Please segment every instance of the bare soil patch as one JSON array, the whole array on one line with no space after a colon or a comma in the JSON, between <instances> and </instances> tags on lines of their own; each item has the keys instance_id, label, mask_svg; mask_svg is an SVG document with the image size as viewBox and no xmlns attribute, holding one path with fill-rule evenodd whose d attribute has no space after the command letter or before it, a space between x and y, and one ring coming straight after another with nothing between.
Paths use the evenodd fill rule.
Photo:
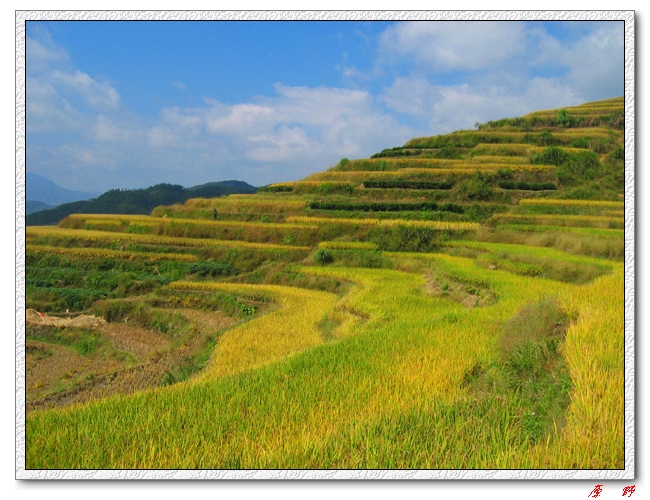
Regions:
<instances>
[{"instance_id":1,"label":"bare soil patch","mask_svg":"<svg viewBox=\"0 0 650 500\"><path fill-rule=\"evenodd\" d=\"M158 331L144 328L124 322L108 323L102 318L86 315L71 317L56 317L29 310L26 315L27 336L31 338L26 341L26 411L58 407L95 400L116 394L128 394L163 385L166 375L187 363L189 358L205 348L209 339L218 337L222 332L236 324L238 320L217 311L211 312L188 309L177 310L190 322L190 326L182 336L172 339ZM34 336L44 329L65 334L81 329L99 335L107 341L102 347L83 355L67 345L48 341L33 340Z\"/></svg>"}]
</instances>

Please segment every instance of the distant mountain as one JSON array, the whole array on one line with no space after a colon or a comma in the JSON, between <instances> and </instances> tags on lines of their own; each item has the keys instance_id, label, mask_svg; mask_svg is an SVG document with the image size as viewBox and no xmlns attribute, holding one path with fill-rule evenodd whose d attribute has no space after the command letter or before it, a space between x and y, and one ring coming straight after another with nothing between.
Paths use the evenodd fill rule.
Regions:
<instances>
[{"instance_id":1,"label":"distant mountain","mask_svg":"<svg viewBox=\"0 0 650 500\"><path fill-rule=\"evenodd\" d=\"M149 214L156 206L182 203L190 198L211 198L234 194L253 194L257 192L257 188L244 182L243 181L230 181L212 182L188 188L178 185L160 184L144 189L122 190L116 189L108 191L94 199L62 204L52 209L40 211L28 214L26 218L26 225L50 225L57 224L60 220L73 213L120 214Z\"/></svg>"},{"instance_id":2,"label":"distant mountain","mask_svg":"<svg viewBox=\"0 0 650 500\"><path fill-rule=\"evenodd\" d=\"M66 203L82 200L87 200L97 197L98 193L91 193L66 189L58 185L52 181L40 175L32 173L26 173L26 201L36 201L50 206L55 206Z\"/></svg>"},{"instance_id":3,"label":"distant mountain","mask_svg":"<svg viewBox=\"0 0 650 500\"><path fill-rule=\"evenodd\" d=\"M39 201L30 200L26 200L26 204L25 209L26 214L30 214L36 212L53 208L52 206L43 203Z\"/></svg>"}]
</instances>

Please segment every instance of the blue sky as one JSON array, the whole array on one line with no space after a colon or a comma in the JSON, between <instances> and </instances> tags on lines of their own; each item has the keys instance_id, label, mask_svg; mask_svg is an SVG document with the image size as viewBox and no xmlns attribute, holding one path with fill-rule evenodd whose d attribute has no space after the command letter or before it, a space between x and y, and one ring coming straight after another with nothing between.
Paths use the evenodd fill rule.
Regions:
<instances>
[{"instance_id":1,"label":"blue sky","mask_svg":"<svg viewBox=\"0 0 650 500\"><path fill-rule=\"evenodd\" d=\"M472 127L478 122L624 95L624 55L623 22L415 21L411 22L301 21L28 21L26 28L26 171L40 174L69 189L100 192L113 188L136 188L166 182L190 186L212 181L238 179L257 185L298 179L331 166L342 158L362 158L417 136L441 134Z\"/></svg>"}]
</instances>

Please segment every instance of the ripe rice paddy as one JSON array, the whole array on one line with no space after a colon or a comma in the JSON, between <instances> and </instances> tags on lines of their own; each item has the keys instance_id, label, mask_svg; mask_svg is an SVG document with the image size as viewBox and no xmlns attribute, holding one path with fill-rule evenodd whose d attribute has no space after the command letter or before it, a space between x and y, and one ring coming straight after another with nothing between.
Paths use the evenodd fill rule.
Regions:
<instances>
[{"instance_id":1,"label":"ripe rice paddy","mask_svg":"<svg viewBox=\"0 0 650 500\"><path fill-rule=\"evenodd\" d=\"M303 329L287 341L285 353L308 350L280 360L264 348L270 340L264 332L292 331L278 326L287 315L266 315L232 331L231 340L214 356L211 366L196 381L125 397L116 397L78 408L33 414L28 421L28 467L123 468L388 468L479 468L538 467L551 461L561 467L581 462L580 443L590 438L593 428L570 428L561 435L572 451L548 445L551 454L530 455L538 444L526 437L525 421L511 413L521 402L484 398L473 411L470 402L479 402L462 381L476 363L488 365L497 361L495 348L505 322L523 305L547 294L571 301L572 311L583 311L591 295L578 293L579 287L477 268L470 260L458 257L425 255L448 277L487 284L500 299L494 305L467 310L449 299L429 297L424 291L424 280L413 274L384 270L306 268L301 271L352 281L358 284L345 298L278 289L276 297L293 297L279 307L291 307L296 320L311 310ZM590 464L596 467L615 467L622 462L619 411L601 412L581 396L597 390L620 395L622 379L614 379L601 389L600 377L588 377L576 387L569 415L598 414L605 420L598 427L609 437L604 454L590 455ZM336 340L323 344L314 325L331 306L348 318ZM577 378L587 374L589 364L605 362L615 351L608 341L590 351L592 362L580 357L570 366ZM442 426L447 430L423 440L422 431ZM604 314L615 315L616 306L602 309ZM259 291L271 294L277 290L260 286ZM173 286L181 289L190 285L181 282ZM420 315L419 310L431 310L431 315ZM461 447L456 441L471 438ZM55 443L68 443L64 451ZM613 335L621 326L611 325ZM394 434L398 421L402 432ZM403 425L414 417L413 425ZM465 446L480 442L480 447Z\"/></svg>"},{"instance_id":2,"label":"ripe rice paddy","mask_svg":"<svg viewBox=\"0 0 650 500\"><path fill-rule=\"evenodd\" d=\"M102 316L114 344L102 344L103 366L140 362L123 377L132 387L126 392L102 375L109 397L38 401L25 419L26 469L469 469L620 469L625 467L623 202L613 202L622 186L562 176L562 167L528 164L531 155L546 149L531 142L531 132L507 123L501 130L496 126L409 141L430 156L450 152L454 159L405 157L350 160L301 181L271 185L259 194L195 200L154 210L153 216L74 214L55 227L30 227L26 230L28 299L62 321L80 312ZM27 380L30 390L50 394L74 380L78 391L91 384L92 349L98 333L56 329L29 343L30 364L77 366L42 388L36 379ZM408 221L401 212L388 219L354 211L333 210L324 218L312 202L329 202L338 207L358 206L363 199L459 207L457 213L430 212ZM552 137L565 147L577 139L622 140L621 130L600 127L552 128ZM529 177L558 184L554 194L498 189L498 180ZM446 189L404 189L394 182L376 190L362 187L364 180L447 180ZM622 101L613 100L581 108L591 123L622 108ZM607 169L623 169L623 160L610 155ZM552 123L558 110L532 114ZM144 344L131 341L136 322ZM136 367L148 376L135 384ZM118 348L138 344L138 352ZM579 117L580 106L567 111Z\"/></svg>"}]
</instances>

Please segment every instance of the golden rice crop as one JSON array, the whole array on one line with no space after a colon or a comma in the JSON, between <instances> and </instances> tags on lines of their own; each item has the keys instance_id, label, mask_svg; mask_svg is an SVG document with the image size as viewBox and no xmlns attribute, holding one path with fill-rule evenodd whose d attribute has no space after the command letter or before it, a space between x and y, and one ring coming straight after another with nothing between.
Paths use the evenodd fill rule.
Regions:
<instances>
[{"instance_id":1,"label":"golden rice crop","mask_svg":"<svg viewBox=\"0 0 650 500\"><path fill-rule=\"evenodd\" d=\"M462 172L452 169L420 169L420 172L413 172L411 168L407 173L404 169L397 171L348 171L344 172L334 171L330 171L314 174L308 177L309 181L346 181L360 183L371 178L387 178L404 176L405 178L412 177L414 173L426 174L425 178L435 178L436 176L454 174L466 175L470 176L473 172Z\"/></svg>"},{"instance_id":2,"label":"golden rice crop","mask_svg":"<svg viewBox=\"0 0 650 500\"><path fill-rule=\"evenodd\" d=\"M65 239L83 240L81 241L115 243L119 242L158 245L162 247L200 247L249 248L263 250L277 250L300 251L310 250L308 246L301 246L248 242L232 240L223 240L204 238L174 237L172 236L149 234L105 232L101 231L67 229L49 226L37 227L33 226L26 229L26 236L29 238L50 236Z\"/></svg>"},{"instance_id":3,"label":"golden rice crop","mask_svg":"<svg viewBox=\"0 0 650 500\"><path fill-rule=\"evenodd\" d=\"M510 168L510 164L527 164L528 160L527 158L523 158L516 156L509 156L486 154L487 151L480 154L477 154L468 159L465 165L480 164L504 165L504 168Z\"/></svg>"},{"instance_id":4,"label":"golden rice crop","mask_svg":"<svg viewBox=\"0 0 650 500\"><path fill-rule=\"evenodd\" d=\"M507 168L515 172L531 173L546 172L554 172L557 167L550 165L506 164L469 164L468 168L403 168L399 170L391 171L347 171L345 172L331 171L315 174L309 177L310 181L340 181L363 182L364 180L382 178L401 177L405 178L434 179L444 175L448 176L452 175L460 177L467 177L473 175L477 171L491 173L496 173L499 169Z\"/></svg>"},{"instance_id":5,"label":"golden rice crop","mask_svg":"<svg viewBox=\"0 0 650 500\"><path fill-rule=\"evenodd\" d=\"M252 228L289 229L315 229L315 226L295 225L280 223L251 222L235 221L225 221L219 220L215 221L203 220L182 219L176 220L169 218L142 216L122 216L117 219L114 215L77 214L70 217L76 220L100 220L104 221L121 220L129 223L133 222L141 226L148 226L171 225L175 224L179 225L199 227L222 227L243 228L241 229Z\"/></svg>"},{"instance_id":6,"label":"golden rice crop","mask_svg":"<svg viewBox=\"0 0 650 500\"><path fill-rule=\"evenodd\" d=\"M349 193L355 188L356 183L348 182L322 181L318 181L300 180L302 181L279 183L271 185L271 187L287 187L292 189L290 195L292 196L304 194L310 194L316 192L320 194L324 194L332 192L341 192L341 191ZM280 194L286 196L290 194L280 192L273 195L277 197Z\"/></svg>"},{"instance_id":7,"label":"golden rice crop","mask_svg":"<svg viewBox=\"0 0 650 500\"><path fill-rule=\"evenodd\" d=\"M598 105L580 106L575 106L564 108L571 116L593 116L610 114L617 111L624 111L624 104L621 100L620 102L604 103ZM546 111L539 111L528 114L527 117L556 117L559 110L548 110Z\"/></svg>"},{"instance_id":8,"label":"golden rice crop","mask_svg":"<svg viewBox=\"0 0 650 500\"><path fill-rule=\"evenodd\" d=\"M495 172L500 169L507 168L515 172L546 172L553 171L557 168L552 165L540 165L518 164L509 164L506 166L498 163L488 164L474 164L468 163L466 164L460 164L449 169L428 169L406 168L401 169L398 173L403 173L422 174L436 172L458 173L468 171Z\"/></svg>"},{"instance_id":9,"label":"golden rice crop","mask_svg":"<svg viewBox=\"0 0 650 500\"><path fill-rule=\"evenodd\" d=\"M71 248L40 245L26 244L26 251L35 254L42 253L66 255L80 256L90 260L94 258L123 259L133 260L140 259L144 259L153 261L162 260L174 260L186 262L196 262L199 258L192 254L144 252L136 252L116 250L101 248L87 248L75 247Z\"/></svg>"},{"instance_id":10,"label":"golden rice crop","mask_svg":"<svg viewBox=\"0 0 650 500\"><path fill-rule=\"evenodd\" d=\"M174 282L168 287L177 290L199 290L258 296L260 293L270 295L280 308L233 329L222 336L214 352L209 366L195 383L252 369L287 357L309 348L323 343L323 338L316 324L338 299L336 295L326 292L302 289L275 285L255 285L218 283Z\"/></svg>"},{"instance_id":11,"label":"golden rice crop","mask_svg":"<svg viewBox=\"0 0 650 500\"><path fill-rule=\"evenodd\" d=\"M372 218L362 219L337 218L311 217L294 216L287 218L287 222L325 224L356 225L362 226L364 225L393 226L400 226L429 228L436 230L448 230L455 231L476 230L481 226L477 223L461 222L431 221L411 220L389 219L376 219Z\"/></svg>"},{"instance_id":12,"label":"golden rice crop","mask_svg":"<svg viewBox=\"0 0 650 500\"><path fill-rule=\"evenodd\" d=\"M574 154L578 154L587 151L583 148L578 148L562 146L561 148L563 152ZM548 147L538 146L531 146L528 151L528 153L533 154L538 154L543 152L548 149Z\"/></svg>"},{"instance_id":13,"label":"golden rice crop","mask_svg":"<svg viewBox=\"0 0 650 500\"><path fill-rule=\"evenodd\" d=\"M555 206L578 207L593 207L617 209L624 209L624 202L618 201L590 200L574 200L550 198L526 198L520 200L519 205L536 206L546 206L550 205Z\"/></svg>"},{"instance_id":14,"label":"golden rice crop","mask_svg":"<svg viewBox=\"0 0 650 500\"><path fill-rule=\"evenodd\" d=\"M623 210L604 210L601 214L605 216L620 217L624 217L625 215L625 211Z\"/></svg>"},{"instance_id":15,"label":"golden rice crop","mask_svg":"<svg viewBox=\"0 0 650 500\"><path fill-rule=\"evenodd\" d=\"M153 221L159 220L160 219L146 215L130 215L112 214L108 215L104 214L71 214L66 218L72 220L79 220L83 221L88 220L95 220L100 219L106 221L140 222Z\"/></svg>"},{"instance_id":16,"label":"golden rice crop","mask_svg":"<svg viewBox=\"0 0 650 500\"><path fill-rule=\"evenodd\" d=\"M341 249L364 250L378 250L378 245L374 243L368 242L337 241L323 241L318 244L319 249L320 248L330 249L334 250Z\"/></svg>"},{"instance_id":17,"label":"golden rice crop","mask_svg":"<svg viewBox=\"0 0 650 500\"><path fill-rule=\"evenodd\" d=\"M209 210L216 209L220 212L229 213L258 213L281 214L295 214L303 212L306 207L307 201L278 199L276 198L263 199L257 196L254 198L233 198L231 196L212 199L197 198L188 200L182 205L189 210L200 209L205 209Z\"/></svg>"},{"instance_id":18,"label":"golden rice crop","mask_svg":"<svg viewBox=\"0 0 650 500\"><path fill-rule=\"evenodd\" d=\"M423 158L405 158L382 160L374 160L375 165L383 160L388 166L384 171L370 168L362 169L363 168L355 169L350 168L345 170L351 172L355 171L376 172L397 172L426 173L430 171L436 172L439 171L472 169L481 171L486 170L495 170L506 167L512 169L526 169L539 170L540 167L548 169L549 166L537 165L530 165L527 159L523 159L516 157L503 157L488 156L483 158L479 157L473 157L468 160L434 160ZM504 162L500 159L504 158Z\"/></svg>"},{"instance_id":19,"label":"golden rice crop","mask_svg":"<svg viewBox=\"0 0 650 500\"><path fill-rule=\"evenodd\" d=\"M279 223L251 222L235 221L226 221L188 220L184 220L176 222L179 224L195 227L225 227L245 229L249 228L284 229L303 229L307 230L316 228L314 226ZM158 221L146 221L147 224L159 224L160 220ZM164 222L167 224L174 224L174 220L167 220L170 222Z\"/></svg>"},{"instance_id":20,"label":"golden rice crop","mask_svg":"<svg viewBox=\"0 0 650 500\"><path fill-rule=\"evenodd\" d=\"M553 132L554 137L561 139L571 140L578 136L582 137L607 139L612 137L612 130L604 127L594 127L590 128L572 128L564 129L560 132Z\"/></svg>"},{"instance_id":21,"label":"golden rice crop","mask_svg":"<svg viewBox=\"0 0 650 500\"><path fill-rule=\"evenodd\" d=\"M497 155L502 154L505 152L519 156L526 156L532 146L528 144L510 143L496 143L494 144L479 144L472 149L472 152L477 155Z\"/></svg>"},{"instance_id":22,"label":"golden rice crop","mask_svg":"<svg viewBox=\"0 0 650 500\"><path fill-rule=\"evenodd\" d=\"M436 168L453 167L458 163L462 162L462 160L454 159L443 159L415 157L386 157L384 158L379 158L352 160L343 166L339 166L336 171L391 171L411 166L417 168Z\"/></svg>"},{"instance_id":23,"label":"golden rice crop","mask_svg":"<svg viewBox=\"0 0 650 500\"><path fill-rule=\"evenodd\" d=\"M607 115L619 111L623 111L623 106L617 105L610 105L612 106L592 107L579 107L565 108L569 115L573 117L598 116ZM551 112L536 112L526 116L530 117L534 116L536 117L553 118L557 116L557 112Z\"/></svg>"}]
</instances>

